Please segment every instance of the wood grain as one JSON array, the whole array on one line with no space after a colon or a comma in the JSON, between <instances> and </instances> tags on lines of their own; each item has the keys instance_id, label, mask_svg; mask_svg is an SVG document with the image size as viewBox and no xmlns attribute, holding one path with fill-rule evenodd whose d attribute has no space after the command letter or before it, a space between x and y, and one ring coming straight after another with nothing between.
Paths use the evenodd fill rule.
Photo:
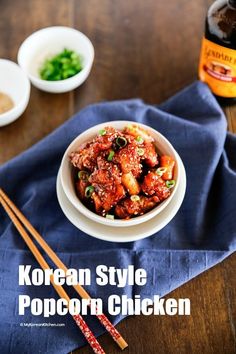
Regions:
<instances>
[{"instance_id":1,"label":"wood grain","mask_svg":"<svg viewBox=\"0 0 236 354\"><path fill-rule=\"evenodd\" d=\"M186 297L191 299L191 316L187 317L173 316L174 317L148 316L139 316L127 318L121 323L117 327L121 333L125 334L129 346L124 352L134 354L152 353L171 354L176 353L197 354L201 353L208 354L231 354L235 353L235 333L236 285L234 273L235 265L235 256L231 256L223 263L207 271L193 280L169 294L168 296L176 299ZM111 339L107 335L103 335L99 340L103 347L107 349L107 353L112 354L120 353L119 349L114 346ZM83 348L82 353L89 354L90 352L88 348ZM72 353L79 354L79 350Z\"/></svg>"},{"instance_id":2,"label":"wood grain","mask_svg":"<svg viewBox=\"0 0 236 354\"><path fill-rule=\"evenodd\" d=\"M192 82L197 78L197 66L206 10L212 1L208 0L189 1L161 0L121 0L117 1L107 0L11 0L0 0L0 56L15 60L20 43L32 32L42 27L54 25L67 25L76 27L89 36L95 47L95 62L89 79L78 89L71 93L54 95L41 92L32 88L30 103L26 111L20 119L11 125L0 129L0 163L4 162L26 149L52 131L75 112L90 103L106 100L140 97L148 103L159 103ZM153 316L149 317L139 316L126 319L117 326L130 344L125 353L138 354L171 354L175 353L186 354L232 354L236 352L235 344L236 300L236 257L234 254L222 263L204 273L173 292L169 296L177 298L190 297L192 305L192 313L190 317L165 317ZM229 130L236 132L236 105L224 107L227 118ZM107 353L114 354L120 352L108 334L99 338ZM73 353L92 353L88 346Z\"/></svg>"}]
</instances>

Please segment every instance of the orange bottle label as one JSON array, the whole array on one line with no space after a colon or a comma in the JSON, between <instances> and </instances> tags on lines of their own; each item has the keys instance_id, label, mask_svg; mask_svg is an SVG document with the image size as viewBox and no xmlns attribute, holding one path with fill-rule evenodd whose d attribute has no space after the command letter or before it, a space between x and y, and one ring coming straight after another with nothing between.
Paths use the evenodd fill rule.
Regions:
<instances>
[{"instance_id":1,"label":"orange bottle label","mask_svg":"<svg viewBox=\"0 0 236 354\"><path fill-rule=\"evenodd\" d=\"M213 93L219 96L226 97L236 97L236 50L231 49L221 46L210 41L203 37L200 57L199 70L199 77L202 81L207 83L211 89Z\"/></svg>"}]
</instances>

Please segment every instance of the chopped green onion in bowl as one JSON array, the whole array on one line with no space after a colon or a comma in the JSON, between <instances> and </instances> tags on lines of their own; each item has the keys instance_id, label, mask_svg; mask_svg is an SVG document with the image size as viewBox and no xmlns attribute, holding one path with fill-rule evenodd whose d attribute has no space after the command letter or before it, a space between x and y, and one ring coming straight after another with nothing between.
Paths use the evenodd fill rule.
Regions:
<instances>
[{"instance_id":1,"label":"chopped green onion in bowl","mask_svg":"<svg viewBox=\"0 0 236 354\"><path fill-rule=\"evenodd\" d=\"M140 148L138 148L137 152L139 156L143 156L145 152L144 149Z\"/></svg>"},{"instance_id":2,"label":"chopped green onion in bowl","mask_svg":"<svg viewBox=\"0 0 236 354\"><path fill-rule=\"evenodd\" d=\"M89 173L86 171L82 170L78 172L78 177L80 180L87 181L89 177Z\"/></svg>"},{"instance_id":3,"label":"chopped green onion in bowl","mask_svg":"<svg viewBox=\"0 0 236 354\"><path fill-rule=\"evenodd\" d=\"M137 195L133 195L130 197L131 201L135 202L140 200L140 197Z\"/></svg>"},{"instance_id":4,"label":"chopped green onion in bowl","mask_svg":"<svg viewBox=\"0 0 236 354\"><path fill-rule=\"evenodd\" d=\"M156 169L156 174L160 176L162 176L167 170L167 168L165 167L160 167Z\"/></svg>"},{"instance_id":5,"label":"chopped green onion in bowl","mask_svg":"<svg viewBox=\"0 0 236 354\"><path fill-rule=\"evenodd\" d=\"M82 64L82 60L81 56L74 51L65 48L62 52L50 58L45 60L39 70L40 78L44 80L51 81L55 81L64 80L74 76L80 72L83 69Z\"/></svg>"},{"instance_id":6,"label":"chopped green onion in bowl","mask_svg":"<svg viewBox=\"0 0 236 354\"><path fill-rule=\"evenodd\" d=\"M127 139L124 137L117 137L116 142L117 145L121 148L125 147L127 144Z\"/></svg>"},{"instance_id":7,"label":"chopped green onion in bowl","mask_svg":"<svg viewBox=\"0 0 236 354\"><path fill-rule=\"evenodd\" d=\"M140 144L142 144L144 141L144 139L140 136L139 135L136 139L136 141Z\"/></svg>"},{"instance_id":8,"label":"chopped green onion in bowl","mask_svg":"<svg viewBox=\"0 0 236 354\"><path fill-rule=\"evenodd\" d=\"M167 188L171 189L172 188L175 186L175 180L167 180L166 183Z\"/></svg>"},{"instance_id":9,"label":"chopped green onion in bowl","mask_svg":"<svg viewBox=\"0 0 236 354\"><path fill-rule=\"evenodd\" d=\"M100 129L98 133L100 136L104 136L106 134L106 130L102 129L101 130Z\"/></svg>"},{"instance_id":10,"label":"chopped green onion in bowl","mask_svg":"<svg viewBox=\"0 0 236 354\"><path fill-rule=\"evenodd\" d=\"M86 198L90 198L92 194L94 191L94 187L92 186L88 186L87 188L86 186L85 192L85 196Z\"/></svg>"},{"instance_id":11,"label":"chopped green onion in bowl","mask_svg":"<svg viewBox=\"0 0 236 354\"><path fill-rule=\"evenodd\" d=\"M107 160L110 161L112 161L115 154L115 153L112 149L109 153Z\"/></svg>"}]
</instances>

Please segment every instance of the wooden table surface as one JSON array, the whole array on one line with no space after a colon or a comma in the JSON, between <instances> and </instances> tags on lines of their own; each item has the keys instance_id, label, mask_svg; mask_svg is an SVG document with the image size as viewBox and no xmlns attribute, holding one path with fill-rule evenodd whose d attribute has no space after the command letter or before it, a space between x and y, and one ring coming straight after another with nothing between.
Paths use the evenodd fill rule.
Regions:
<instances>
[{"instance_id":1,"label":"wooden table surface","mask_svg":"<svg viewBox=\"0 0 236 354\"><path fill-rule=\"evenodd\" d=\"M34 31L40 28L53 25L73 26L88 35L95 47L95 61L90 77L84 85L71 93L54 95L45 93L33 88L29 105L22 117L13 124L0 129L0 163L3 163L31 146L69 118L73 113L90 103L106 100L140 97L149 103L159 103L195 80L197 76L197 69L201 37L203 32L205 12L211 1L161 0L47 0L0 0L0 57L16 61L17 51L22 41ZM117 326L129 343L129 348L124 352L135 354L168 354L177 353L228 354L235 353L236 283L236 256L233 255L219 265L199 276L173 292L171 296L177 298L190 297L193 312L190 317L149 317L139 316L126 319ZM109 336L105 335L99 338L107 353L112 354L120 352ZM236 106L225 107L230 130L236 132ZM86 354L92 352L88 346L75 352Z\"/></svg>"}]
</instances>

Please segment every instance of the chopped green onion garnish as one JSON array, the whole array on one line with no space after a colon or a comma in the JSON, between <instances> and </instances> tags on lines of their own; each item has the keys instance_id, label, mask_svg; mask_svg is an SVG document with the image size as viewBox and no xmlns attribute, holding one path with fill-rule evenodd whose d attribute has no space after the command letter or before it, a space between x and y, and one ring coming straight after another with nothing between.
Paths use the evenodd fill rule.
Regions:
<instances>
[{"instance_id":1,"label":"chopped green onion garnish","mask_svg":"<svg viewBox=\"0 0 236 354\"><path fill-rule=\"evenodd\" d=\"M156 169L156 173L160 176L161 176L166 172L167 168L165 167L160 167Z\"/></svg>"},{"instance_id":2,"label":"chopped green onion garnish","mask_svg":"<svg viewBox=\"0 0 236 354\"><path fill-rule=\"evenodd\" d=\"M171 189L172 188L175 186L175 180L167 180L166 183L167 188Z\"/></svg>"},{"instance_id":3,"label":"chopped green onion garnish","mask_svg":"<svg viewBox=\"0 0 236 354\"><path fill-rule=\"evenodd\" d=\"M127 144L127 139L124 137L117 137L116 142L117 145L121 148L125 147Z\"/></svg>"},{"instance_id":4,"label":"chopped green onion garnish","mask_svg":"<svg viewBox=\"0 0 236 354\"><path fill-rule=\"evenodd\" d=\"M139 135L136 139L136 141L140 144L142 144L144 141L144 139L140 136Z\"/></svg>"},{"instance_id":5,"label":"chopped green onion garnish","mask_svg":"<svg viewBox=\"0 0 236 354\"><path fill-rule=\"evenodd\" d=\"M80 180L87 181L89 176L89 173L86 171L82 171L84 170L78 172L78 177Z\"/></svg>"},{"instance_id":6,"label":"chopped green onion garnish","mask_svg":"<svg viewBox=\"0 0 236 354\"><path fill-rule=\"evenodd\" d=\"M112 149L109 153L107 160L110 161L112 161L115 154L115 153Z\"/></svg>"},{"instance_id":7,"label":"chopped green onion garnish","mask_svg":"<svg viewBox=\"0 0 236 354\"><path fill-rule=\"evenodd\" d=\"M133 195L130 197L131 201L136 202L134 201L139 201L140 199L141 198L137 195Z\"/></svg>"},{"instance_id":8,"label":"chopped green onion garnish","mask_svg":"<svg viewBox=\"0 0 236 354\"><path fill-rule=\"evenodd\" d=\"M85 196L86 198L90 198L92 194L94 191L94 187L92 186L88 186L87 188L86 186L85 192Z\"/></svg>"},{"instance_id":9,"label":"chopped green onion garnish","mask_svg":"<svg viewBox=\"0 0 236 354\"><path fill-rule=\"evenodd\" d=\"M106 134L106 130L102 129L100 130L99 131L99 135L102 136Z\"/></svg>"},{"instance_id":10,"label":"chopped green onion garnish","mask_svg":"<svg viewBox=\"0 0 236 354\"><path fill-rule=\"evenodd\" d=\"M108 214L106 214L106 218L109 219L114 220L114 215Z\"/></svg>"},{"instance_id":11,"label":"chopped green onion garnish","mask_svg":"<svg viewBox=\"0 0 236 354\"><path fill-rule=\"evenodd\" d=\"M144 149L140 148L138 148L137 152L139 156L143 156L145 152Z\"/></svg>"},{"instance_id":12,"label":"chopped green onion garnish","mask_svg":"<svg viewBox=\"0 0 236 354\"><path fill-rule=\"evenodd\" d=\"M44 80L53 81L63 80L71 77L79 73L82 69L82 60L81 56L76 53L74 50L65 49L64 50L52 57L45 60L39 70L40 78Z\"/></svg>"}]
</instances>

